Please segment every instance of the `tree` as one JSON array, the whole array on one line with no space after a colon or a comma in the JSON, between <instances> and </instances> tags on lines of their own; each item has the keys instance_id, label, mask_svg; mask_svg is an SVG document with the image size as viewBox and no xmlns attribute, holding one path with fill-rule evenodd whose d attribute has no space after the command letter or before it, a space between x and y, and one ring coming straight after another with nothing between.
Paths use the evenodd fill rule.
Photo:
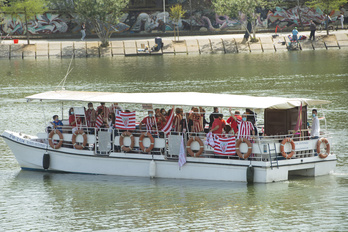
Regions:
<instances>
[{"instance_id":1,"label":"tree","mask_svg":"<svg viewBox=\"0 0 348 232\"><path fill-rule=\"evenodd\" d=\"M176 40L176 29L177 31L178 41L179 39L179 26L178 26L180 20L184 15L186 12L186 11L182 9L182 5L178 4L176 5L171 7L170 10L170 16L175 23L177 24L177 26L176 27L174 23L174 40Z\"/></svg>"},{"instance_id":2,"label":"tree","mask_svg":"<svg viewBox=\"0 0 348 232\"><path fill-rule=\"evenodd\" d=\"M268 2L270 1L262 0L213 0L212 3L214 7L216 12L221 15L227 15L231 17L238 17L241 19L242 12L247 17L247 21L251 23L252 39L251 41L257 41L256 37L256 33L255 29L257 17L257 9L270 8L271 8L275 7L276 1ZM250 35L251 34L249 29L244 25L243 26L247 31Z\"/></svg>"},{"instance_id":3,"label":"tree","mask_svg":"<svg viewBox=\"0 0 348 232\"><path fill-rule=\"evenodd\" d=\"M48 10L46 0L12 0L9 5L2 7L2 10L6 13L13 15L11 16L16 16L22 19L24 18L25 24L25 30L27 39L27 43L30 44L29 37L29 33L28 22L30 19L34 19L37 14L42 14L46 11Z\"/></svg>"},{"instance_id":4,"label":"tree","mask_svg":"<svg viewBox=\"0 0 348 232\"><path fill-rule=\"evenodd\" d=\"M312 0L305 3L310 7L317 8L318 8L322 10L325 15L329 15L333 10L339 10L340 7L348 2L347 0ZM326 25L328 25L329 21L329 17L325 17L326 23ZM329 34L329 28L328 26L326 27L327 33L328 36Z\"/></svg>"}]
</instances>

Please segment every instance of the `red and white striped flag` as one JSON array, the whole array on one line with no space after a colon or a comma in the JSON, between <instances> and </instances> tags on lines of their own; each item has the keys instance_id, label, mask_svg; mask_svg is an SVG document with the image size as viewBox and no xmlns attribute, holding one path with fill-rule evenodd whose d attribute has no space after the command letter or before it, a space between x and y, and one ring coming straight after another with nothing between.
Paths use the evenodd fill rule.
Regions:
<instances>
[{"instance_id":1,"label":"red and white striped flag","mask_svg":"<svg viewBox=\"0 0 348 232\"><path fill-rule=\"evenodd\" d=\"M128 130L135 130L136 126L136 112L134 111L132 112L119 112L119 113L116 117L115 126L117 129Z\"/></svg>"},{"instance_id":2,"label":"red and white striped flag","mask_svg":"<svg viewBox=\"0 0 348 232\"><path fill-rule=\"evenodd\" d=\"M163 127L161 131L165 133L166 135L171 131L173 123L174 115L174 105L171 112L171 114L168 119L165 126Z\"/></svg>"},{"instance_id":3,"label":"red and white striped flag","mask_svg":"<svg viewBox=\"0 0 348 232\"><path fill-rule=\"evenodd\" d=\"M98 130L100 128L103 123L103 119L101 115L99 114L96 120L95 126Z\"/></svg>"},{"instance_id":4,"label":"red and white striped flag","mask_svg":"<svg viewBox=\"0 0 348 232\"><path fill-rule=\"evenodd\" d=\"M214 154L215 153L219 155L234 155L236 154L235 145L236 141L235 136L234 136L227 138L223 137L215 136Z\"/></svg>"}]
</instances>

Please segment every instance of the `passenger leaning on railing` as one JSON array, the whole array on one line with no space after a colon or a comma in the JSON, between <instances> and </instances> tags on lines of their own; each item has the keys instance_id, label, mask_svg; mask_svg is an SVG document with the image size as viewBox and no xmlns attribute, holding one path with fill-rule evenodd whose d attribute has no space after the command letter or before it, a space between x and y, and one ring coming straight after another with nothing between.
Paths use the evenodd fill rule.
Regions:
<instances>
[{"instance_id":1,"label":"passenger leaning on railing","mask_svg":"<svg viewBox=\"0 0 348 232\"><path fill-rule=\"evenodd\" d=\"M140 122L139 127L140 130L143 130L142 126L143 128L144 124L145 126L146 131L151 133L155 131L156 131L156 127L157 119L154 117L152 109L148 111L148 116L146 117Z\"/></svg>"}]
</instances>

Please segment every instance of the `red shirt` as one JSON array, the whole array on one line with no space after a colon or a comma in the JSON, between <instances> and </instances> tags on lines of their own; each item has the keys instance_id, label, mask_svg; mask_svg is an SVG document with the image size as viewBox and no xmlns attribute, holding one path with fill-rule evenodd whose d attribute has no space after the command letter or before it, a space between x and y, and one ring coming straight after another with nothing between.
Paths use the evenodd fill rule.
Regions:
<instances>
[{"instance_id":1,"label":"red shirt","mask_svg":"<svg viewBox=\"0 0 348 232\"><path fill-rule=\"evenodd\" d=\"M218 126L218 129L214 131L211 132L214 134L222 134L223 129L225 125L225 121L221 119L221 121L219 118L215 118L214 122L213 123L211 128L214 129L215 129L216 126Z\"/></svg>"},{"instance_id":2,"label":"red shirt","mask_svg":"<svg viewBox=\"0 0 348 232\"><path fill-rule=\"evenodd\" d=\"M238 131L238 122L234 120L232 116L228 118L227 123L228 123L232 126L231 127L234 131L236 134ZM236 120L241 120L242 122L242 117L240 115L236 115L234 116L238 119Z\"/></svg>"},{"instance_id":3,"label":"red shirt","mask_svg":"<svg viewBox=\"0 0 348 232\"><path fill-rule=\"evenodd\" d=\"M80 123L80 119L78 116L75 122L75 115L73 114L69 116L69 125L73 127L76 127L76 122L78 126L81 122Z\"/></svg>"}]
</instances>

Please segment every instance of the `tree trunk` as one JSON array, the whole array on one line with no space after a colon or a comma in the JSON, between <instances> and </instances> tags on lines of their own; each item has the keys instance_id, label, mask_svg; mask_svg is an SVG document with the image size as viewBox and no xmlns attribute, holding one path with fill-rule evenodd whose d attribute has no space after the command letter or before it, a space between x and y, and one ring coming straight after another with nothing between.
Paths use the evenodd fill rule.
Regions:
<instances>
[{"instance_id":1,"label":"tree trunk","mask_svg":"<svg viewBox=\"0 0 348 232\"><path fill-rule=\"evenodd\" d=\"M27 18L26 7L24 9L25 17L26 31L27 44L29 45L30 44L29 37L28 22Z\"/></svg>"}]
</instances>

